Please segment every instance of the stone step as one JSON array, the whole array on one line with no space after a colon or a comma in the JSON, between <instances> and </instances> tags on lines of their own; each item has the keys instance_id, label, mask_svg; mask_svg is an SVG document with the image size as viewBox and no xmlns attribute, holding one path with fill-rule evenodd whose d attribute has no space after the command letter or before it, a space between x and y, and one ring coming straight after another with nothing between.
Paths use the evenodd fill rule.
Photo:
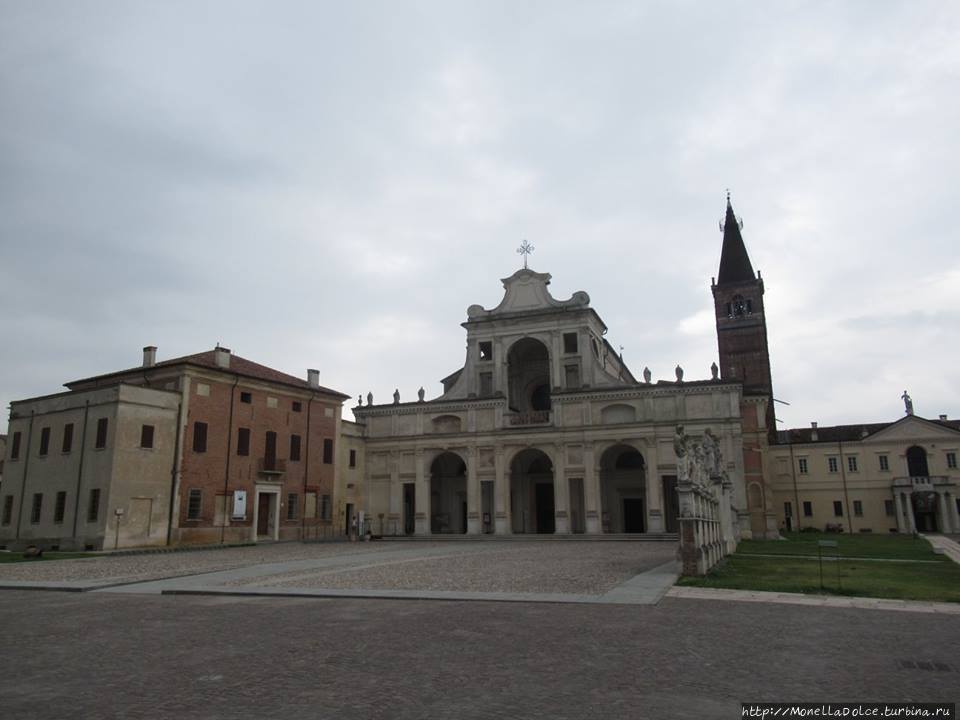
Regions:
<instances>
[{"instance_id":1,"label":"stone step","mask_svg":"<svg viewBox=\"0 0 960 720\"><path fill-rule=\"evenodd\" d=\"M512 541L539 540L565 541L569 540L607 542L625 541L632 542L678 542L678 533L644 533L602 534L531 534L512 534L508 535L486 534L475 535L459 534L409 535L385 536L374 536L374 540L409 541L485 541L508 540Z\"/></svg>"}]
</instances>

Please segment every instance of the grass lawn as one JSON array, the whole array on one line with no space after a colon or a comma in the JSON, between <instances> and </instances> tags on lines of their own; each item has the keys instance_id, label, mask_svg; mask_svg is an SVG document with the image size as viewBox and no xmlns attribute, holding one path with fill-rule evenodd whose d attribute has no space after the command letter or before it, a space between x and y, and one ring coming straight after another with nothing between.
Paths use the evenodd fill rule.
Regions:
<instances>
[{"instance_id":1,"label":"grass lawn","mask_svg":"<svg viewBox=\"0 0 960 720\"><path fill-rule=\"evenodd\" d=\"M44 552L43 556L39 558L24 558L21 552L0 552L0 563L36 562L41 561L94 557L94 555L89 553L75 552Z\"/></svg>"},{"instance_id":2,"label":"grass lawn","mask_svg":"<svg viewBox=\"0 0 960 720\"><path fill-rule=\"evenodd\" d=\"M927 541L906 536L850 536L814 533L789 533L785 541L742 541L734 554L704 578L681 578L679 585L766 591L938 601L960 602L960 566L941 555L935 555ZM838 540L841 557L840 562L828 561L823 562L823 589L821 589L820 566L817 560L790 556L817 555L817 539ZM925 560L934 562L878 562L874 560L857 560L858 557L903 560ZM832 548L824 548L825 556L836 551ZM764 555L777 555L783 557L761 557Z\"/></svg>"},{"instance_id":3,"label":"grass lawn","mask_svg":"<svg viewBox=\"0 0 960 720\"><path fill-rule=\"evenodd\" d=\"M823 540L838 542L838 548L823 548L824 555L832 555L838 550L841 557L860 557L896 559L931 560L942 558L934 555L928 541L908 535L891 534L885 535L861 534L851 535L831 533L795 532L782 534L787 540L743 540L738 544L737 554L764 554L817 556L818 552L818 541Z\"/></svg>"}]
</instances>

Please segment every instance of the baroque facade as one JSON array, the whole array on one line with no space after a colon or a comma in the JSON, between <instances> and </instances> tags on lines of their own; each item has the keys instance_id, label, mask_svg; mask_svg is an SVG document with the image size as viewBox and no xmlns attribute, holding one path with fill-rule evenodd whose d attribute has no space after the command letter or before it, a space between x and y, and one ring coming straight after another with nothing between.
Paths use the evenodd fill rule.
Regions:
<instances>
[{"instance_id":1,"label":"baroque facade","mask_svg":"<svg viewBox=\"0 0 960 720\"><path fill-rule=\"evenodd\" d=\"M674 533L679 531L678 467L674 444L678 424L697 438L711 431L723 458L730 485L728 534L750 533L750 518L744 482L743 427L755 427L767 409L763 403L746 407L756 418L745 423L741 383L720 378L715 367L712 379L687 381L678 367L676 380L653 383L647 370L639 382L604 338L607 328L582 290L566 300L557 300L549 292L550 275L523 268L503 281L504 299L492 310L474 304L466 311L467 353L463 367L443 380L444 393L435 399L401 403L396 393L391 404L364 404L353 409L363 436L366 514L372 533L386 535L567 533Z\"/></svg>"}]
</instances>

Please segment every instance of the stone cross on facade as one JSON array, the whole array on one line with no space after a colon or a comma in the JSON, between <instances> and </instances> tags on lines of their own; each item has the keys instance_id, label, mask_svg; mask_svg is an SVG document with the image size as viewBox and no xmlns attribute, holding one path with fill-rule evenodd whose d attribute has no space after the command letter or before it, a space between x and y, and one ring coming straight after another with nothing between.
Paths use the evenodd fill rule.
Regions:
<instances>
[{"instance_id":1,"label":"stone cross on facade","mask_svg":"<svg viewBox=\"0 0 960 720\"><path fill-rule=\"evenodd\" d=\"M523 240L521 246L517 249L517 253L523 255L524 263L524 269L528 269L528 258L529 254L535 250L535 247L529 244L528 240Z\"/></svg>"}]
</instances>

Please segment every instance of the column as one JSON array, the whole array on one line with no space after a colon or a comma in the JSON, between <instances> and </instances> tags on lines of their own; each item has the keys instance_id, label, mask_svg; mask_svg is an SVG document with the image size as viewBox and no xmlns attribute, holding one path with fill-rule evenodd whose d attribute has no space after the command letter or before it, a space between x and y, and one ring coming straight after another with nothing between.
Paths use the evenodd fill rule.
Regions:
<instances>
[{"instance_id":1,"label":"column","mask_svg":"<svg viewBox=\"0 0 960 720\"><path fill-rule=\"evenodd\" d=\"M495 485L494 494L495 516L495 535L506 535L511 534L510 507L510 479L509 472L505 472L503 447L498 445L495 449Z\"/></svg>"},{"instance_id":2,"label":"column","mask_svg":"<svg viewBox=\"0 0 960 720\"><path fill-rule=\"evenodd\" d=\"M600 514L601 508L598 480L598 474L595 462L595 454L593 442L589 442L584 445L584 492L585 514L585 530L587 534L601 534L602 530Z\"/></svg>"},{"instance_id":3,"label":"column","mask_svg":"<svg viewBox=\"0 0 960 720\"><path fill-rule=\"evenodd\" d=\"M952 521L953 530L954 534L960 532L960 512L958 512L957 501L956 495L952 493L948 493L947 500Z\"/></svg>"},{"instance_id":4,"label":"column","mask_svg":"<svg viewBox=\"0 0 960 720\"><path fill-rule=\"evenodd\" d=\"M908 494L905 494L904 499L906 506L906 511L909 531L911 534L916 533L916 526L912 498L912 493Z\"/></svg>"},{"instance_id":5,"label":"column","mask_svg":"<svg viewBox=\"0 0 960 720\"><path fill-rule=\"evenodd\" d=\"M938 489L937 494L940 520L939 527L939 531L942 533L950 533L952 529L952 525L946 500L946 492Z\"/></svg>"},{"instance_id":6,"label":"column","mask_svg":"<svg viewBox=\"0 0 960 720\"><path fill-rule=\"evenodd\" d=\"M476 467L477 448L470 445L467 449L467 474L466 481L467 503L467 535L478 535L482 532L480 492L480 485Z\"/></svg>"},{"instance_id":7,"label":"column","mask_svg":"<svg viewBox=\"0 0 960 720\"><path fill-rule=\"evenodd\" d=\"M415 536L430 535L429 512L429 478L425 477L424 460L424 450L418 447L415 451L415 470L416 474L415 487Z\"/></svg>"},{"instance_id":8,"label":"column","mask_svg":"<svg viewBox=\"0 0 960 720\"><path fill-rule=\"evenodd\" d=\"M554 494L555 516L555 534L570 534L569 513L569 484L565 470L565 455L566 449L563 444L556 444L554 448Z\"/></svg>"},{"instance_id":9,"label":"column","mask_svg":"<svg viewBox=\"0 0 960 720\"><path fill-rule=\"evenodd\" d=\"M902 533L905 531L904 522L904 510L901 495L901 493L895 489L894 491L895 507L898 533Z\"/></svg>"},{"instance_id":10,"label":"column","mask_svg":"<svg viewBox=\"0 0 960 720\"><path fill-rule=\"evenodd\" d=\"M402 511L402 486L399 475L399 453L396 451L391 451L389 455L390 487L389 511L386 524L384 531L386 535L397 535L402 533L401 513Z\"/></svg>"}]
</instances>

